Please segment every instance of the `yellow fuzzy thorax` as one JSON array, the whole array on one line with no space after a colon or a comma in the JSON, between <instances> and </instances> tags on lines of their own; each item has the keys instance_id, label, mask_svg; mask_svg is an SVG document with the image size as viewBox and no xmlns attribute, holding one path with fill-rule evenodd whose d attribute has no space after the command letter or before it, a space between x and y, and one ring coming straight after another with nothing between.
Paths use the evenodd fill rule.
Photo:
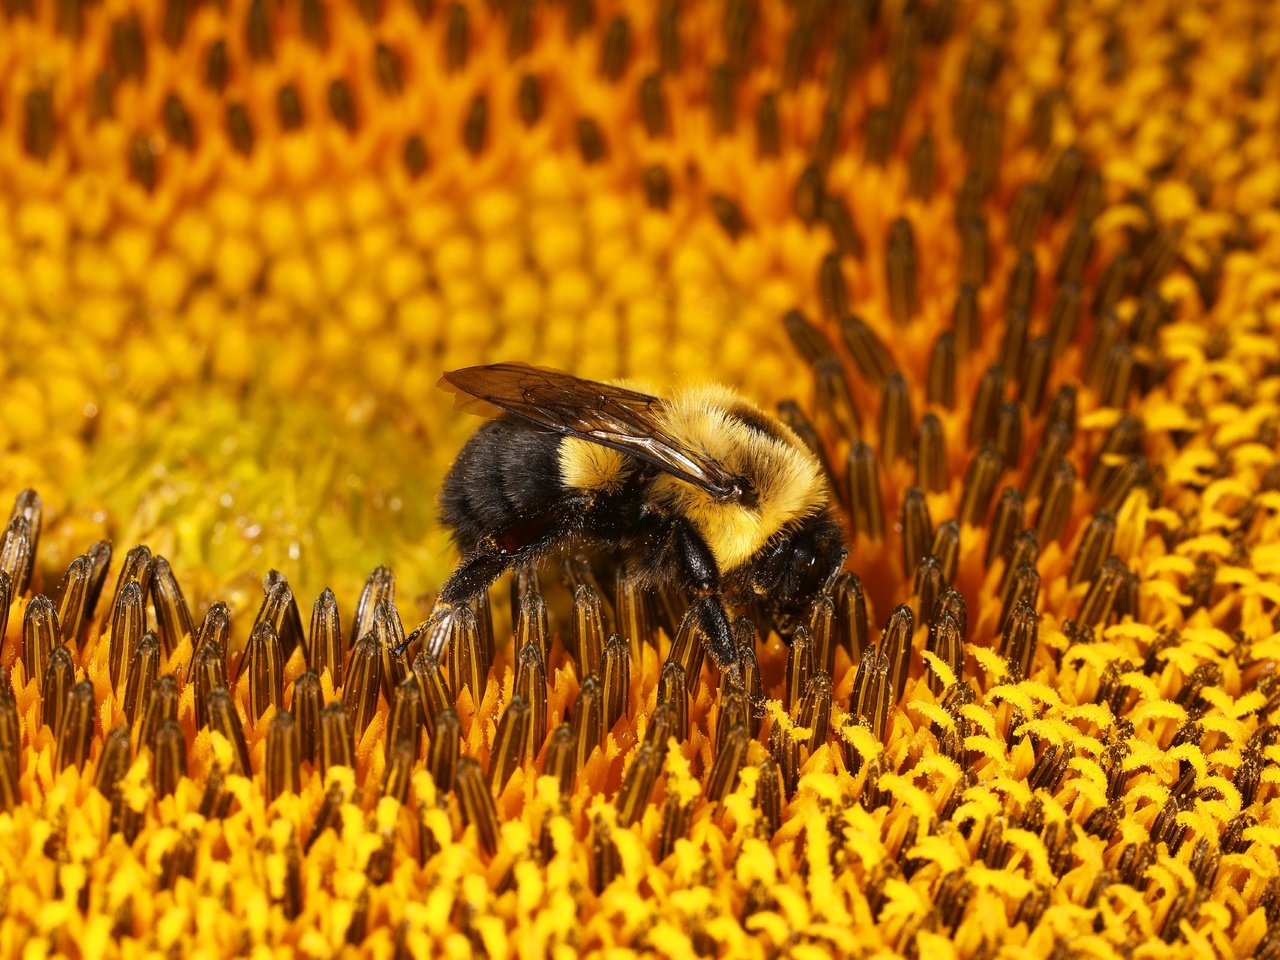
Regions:
<instances>
[{"instance_id":1,"label":"yellow fuzzy thorax","mask_svg":"<svg viewBox=\"0 0 1280 960\"><path fill-rule=\"evenodd\" d=\"M750 560L767 542L823 508L829 499L819 463L786 426L768 417L781 440L750 430L732 416L735 407L763 414L733 391L714 385L685 386L673 394L664 407L663 427L684 446L705 455L722 465L733 475L750 479L759 500L754 508L716 500L712 495L676 478L664 475L655 480L649 492L653 501L669 511L688 518L708 544L722 573L728 573Z\"/></svg>"}]
</instances>

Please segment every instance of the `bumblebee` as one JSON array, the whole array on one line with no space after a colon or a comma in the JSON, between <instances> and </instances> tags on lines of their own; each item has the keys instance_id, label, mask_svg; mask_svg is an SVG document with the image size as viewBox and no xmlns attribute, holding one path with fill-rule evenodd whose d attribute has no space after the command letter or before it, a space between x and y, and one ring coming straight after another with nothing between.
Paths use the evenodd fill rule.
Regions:
<instances>
[{"instance_id":1,"label":"bumblebee","mask_svg":"<svg viewBox=\"0 0 1280 960\"><path fill-rule=\"evenodd\" d=\"M495 415L467 441L445 479L441 496L442 517L464 559L440 591L440 611L474 600L510 567L532 563L567 543L580 542L617 550L651 583L675 581L689 595L690 609L718 666L729 668L737 659L724 600L755 598L780 634L789 639L813 599L839 571L845 556L843 536L819 462L790 429L726 387L711 385L690 386L660 397L629 383L605 384L519 363L501 363L446 372L440 384L458 393L463 409Z\"/></svg>"}]
</instances>

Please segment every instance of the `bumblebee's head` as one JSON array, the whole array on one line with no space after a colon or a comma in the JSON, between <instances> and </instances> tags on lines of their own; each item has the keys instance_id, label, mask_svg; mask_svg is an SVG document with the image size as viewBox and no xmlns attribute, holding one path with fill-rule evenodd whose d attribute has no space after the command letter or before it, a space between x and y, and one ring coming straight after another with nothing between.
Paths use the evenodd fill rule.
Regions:
<instances>
[{"instance_id":1,"label":"bumblebee's head","mask_svg":"<svg viewBox=\"0 0 1280 960\"><path fill-rule=\"evenodd\" d=\"M790 537L779 540L757 561L752 579L753 590L780 636L789 639L806 618L813 600L839 572L847 552L839 522L829 510L824 510L807 519Z\"/></svg>"}]
</instances>

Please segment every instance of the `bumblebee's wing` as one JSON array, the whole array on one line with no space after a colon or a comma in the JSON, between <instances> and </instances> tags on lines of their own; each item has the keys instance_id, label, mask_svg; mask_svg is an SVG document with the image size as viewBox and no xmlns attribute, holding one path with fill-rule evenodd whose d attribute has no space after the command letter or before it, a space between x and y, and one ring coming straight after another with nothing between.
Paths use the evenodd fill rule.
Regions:
<instances>
[{"instance_id":1,"label":"bumblebee's wing","mask_svg":"<svg viewBox=\"0 0 1280 960\"><path fill-rule=\"evenodd\" d=\"M495 408L554 432L578 437L624 452L717 496L731 498L741 493L736 480L714 459L680 444L663 429L658 413L662 406L660 398L615 386L581 379L562 372L510 362L461 369L445 373L441 383L482 402L464 401L463 407L474 412L491 412Z\"/></svg>"}]
</instances>

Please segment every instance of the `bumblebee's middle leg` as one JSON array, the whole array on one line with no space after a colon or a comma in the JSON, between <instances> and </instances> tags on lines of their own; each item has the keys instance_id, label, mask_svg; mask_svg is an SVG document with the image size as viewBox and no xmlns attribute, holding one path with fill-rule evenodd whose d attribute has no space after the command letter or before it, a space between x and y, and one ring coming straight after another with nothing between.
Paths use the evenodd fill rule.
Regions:
<instances>
[{"instance_id":1,"label":"bumblebee's middle leg","mask_svg":"<svg viewBox=\"0 0 1280 960\"><path fill-rule=\"evenodd\" d=\"M720 571L713 555L705 540L687 520L673 522L672 541L677 569L683 585L692 598L688 613L707 638L707 644L713 659L721 669L736 669L737 652L727 614L722 601Z\"/></svg>"}]
</instances>

